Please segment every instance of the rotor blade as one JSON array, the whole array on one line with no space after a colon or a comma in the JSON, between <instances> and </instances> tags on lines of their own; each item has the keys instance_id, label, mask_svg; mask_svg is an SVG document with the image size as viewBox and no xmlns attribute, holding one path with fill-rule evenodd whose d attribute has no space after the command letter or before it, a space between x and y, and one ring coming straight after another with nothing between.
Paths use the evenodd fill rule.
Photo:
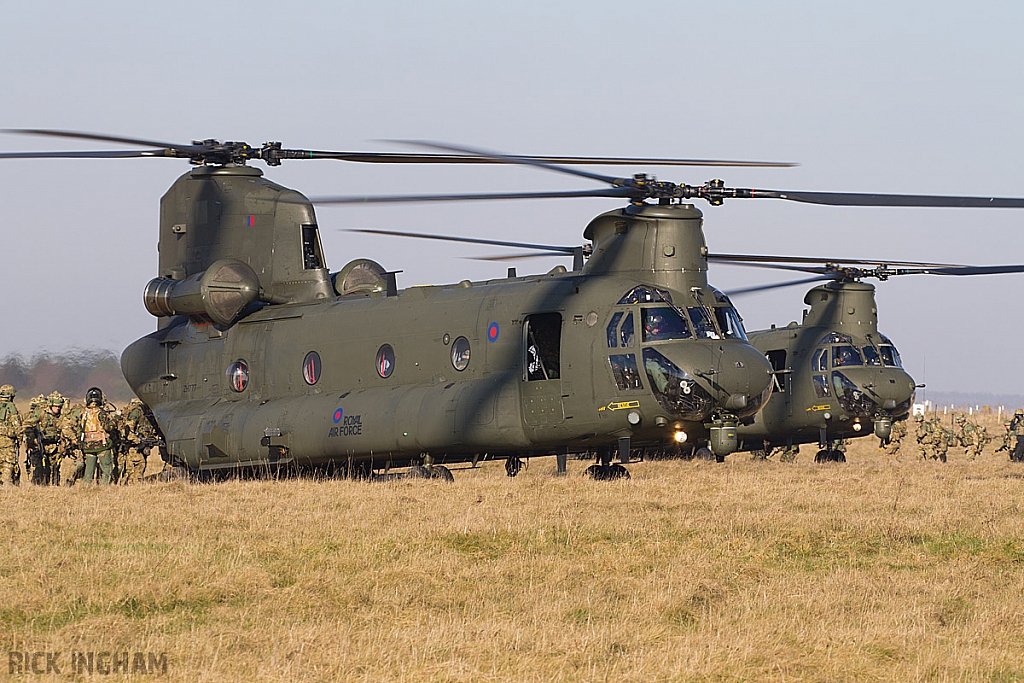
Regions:
<instances>
[{"instance_id":1,"label":"rotor blade","mask_svg":"<svg viewBox=\"0 0 1024 683\"><path fill-rule=\"evenodd\" d=\"M747 263L738 261L725 260L721 265L731 265L769 269L803 272L823 274L830 270L822 266L795 265L764 263L754 262ZM719 260L710 255L707 257L709 262L715 262Z\"/></svg>"},{"instance_id":2,"label":"rotor blade","mask_svg":"<svg viewBox=\"0 0 1024 683\"><path fill-rule=\"evenodd\" d=\"M290 149L285 151L290 158L328 159L364 163L416 163L439 164L518 164L519 162L467 154L418 154L329 151ZM588 165L662 166L743 167L793 167L799 165L792 162L770 162L727 160L677 159L637 157L586 157L524 155L519 158L537 161L547 164Z\"/></svg>"},{"instance_id":3,"label":"rotor blade","mask_svg":"<svg viewBox=\"0 0 1024 683\"><path fill-rule=\"evenodd\" d=\"M428 141L406 140L395 140L395 142L432 149L471 155L492 160L498 163L529 165L565 174L581 177L615 186L621 185L624 179L613 177L572 168L568 168L540 161L534 158L502 154L496 152L466 147L459 147Z\"/></svg>"},{"instance_id":4,"label":"rotor blade","mask_svg":"<svg viewBox=\"0 0 1024 683\"><path fill-rule=\"evenodd\" d=\"M628 188L605 188L607 189L552 192L536 192L514 193L431 195L395 195L373 196L343 196L308 198L310 202L321 205L338 204L409 202L458 201L487 200L524 199L587 197L599 197L628 198L632 191Z\"/></svg>"},{"instance_id":5,"label":"rotor blade","mask_svg":"<svg viewBox=\"0 0 1024 683\"><path fill-rule=\"evenodd\" d=\"M753 266L760 263L790 263L876 265L918 267L958 267L957 264L884 260L836 258L832 257L807 257L729 254L708 254L708 260L725 264L729 264Z\"/></svg>"},{"instance_id":6,"label":"rotor blade","mask_svg":"<svg viewBox=\"0 0 1024 683\"><path fill-rule=\"evenodd\" d=\"M480 256L474 257L471 256L459 257L470 260L493 261L506 261L527 259L532 258L573 256L573 253L560 253L548 251L537 251L535 252L526 252L517 254L507 255Z\"/></svg>"},{"instance_id":7,"label":"rotor blade","mask_svg":"<svg viewBox=\"0 0 1024 683\"><path fill-rule=\"evenodd\" d=\"M527 243L493 240L478 238L395 231L375 229L345 229L345 231L362 233L436 240L488 245L541 250L547 252L555 252L569 255L573 255L576 247L566 246L542 245Z\"/></svg>"},{"instance_id":8,"label":"rotor blade","mask_svg":"<svg viewBox=\"0 0 1024 683\"><path fill-rule=\"evenodd\" d=\"M820 275L815 277L797 280L745 288L730 291L725 294L731 298L735 296L781 288L806 284L814 282L835 279L830 276L824 275Z\"/></svg>"},{"instance_id":9,"label":"rotor blade","mask_svg":"<svg viewBox=\"0 0 1024 683\"><path fill-rule=\"evenodd\" d=\"M931 207L987 208L1024 208L1024 198L1011 198L956 196L852 193L785 191L754 189L736 190L734 196L741 198L763 198L780 199L805 203L838 206Z\"/></svg>"},{"instance_id":10,"label":"rotor blade","mask_svg":"<svg viewBox=\"0 0 1024 683\"><path fill-rule=\"evenodd\" d=\"M154 150L121 150L87 151L45 152L10 152L0 153L0 159L63 158L127 158L150 157L160 157L167 156L164 148Z\"/></svg>"},{"instance_id":11,"label":"rotor blade","mask_svg":"<svg viewBox=\"0 0 1024 683\"><path fill-rule=\"evenodd\" d=\"M190 144L185 145L140 139L80 132L43 129L0 129L0 132L23 135L45 136L110 142L139 145L181 150L201 150L201 146Z\"/></svg>"},{"instance_id":12,"label":"rotor blade","mask_svg":"<svg viewBox=\"0 0 1024 683\"><path fill-rule=\"evenodd\" d=\"M896 274L902 275L908 274L950 275L957 276L1020 273L1024 272L1024 265L999 265L997 266L956 266L940 268L926 268L918 270L905 269L899 269Z\"/></svg>"}]
</instances>

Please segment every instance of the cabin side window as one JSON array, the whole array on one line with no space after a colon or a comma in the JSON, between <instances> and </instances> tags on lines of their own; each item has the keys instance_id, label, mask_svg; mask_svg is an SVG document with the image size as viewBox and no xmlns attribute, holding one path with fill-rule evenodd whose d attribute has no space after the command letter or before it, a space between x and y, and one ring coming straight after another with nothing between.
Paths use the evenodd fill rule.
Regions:
<instances>
[{"instance_id":1,"label":"cabin side window","mask_svg":"<svg viewBox=\"0 0 1024 683\"><path fill-rule=\"evenodd\" d=\"M301 225L303 269L321 269L325 267L317 225Z\"/></svg>"}]
</instances>

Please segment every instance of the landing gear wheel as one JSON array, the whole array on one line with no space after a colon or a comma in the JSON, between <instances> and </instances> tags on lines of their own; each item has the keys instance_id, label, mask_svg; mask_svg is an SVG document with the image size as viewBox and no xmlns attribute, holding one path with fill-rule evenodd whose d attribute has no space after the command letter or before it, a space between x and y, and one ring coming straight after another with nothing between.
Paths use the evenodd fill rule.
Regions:
<instances>
[{"instance_id":1,"label":"landing gear wheel","mask_svg":"<svg viewBox=\"0 0 1024 683\"><path fill-rule=\"evenodd\" d=\"M425 467L421 465L414 465L405 474L406 479L427 479L431 478L430 471Z\"/></svg>"},{"instance_id":2,"label":"landing gear wheel","mask_svg":"<svg viewBox=\"0 0 1024 683\"><path fill-rule=\"evenodd\" d=\"M598 481L605 481L619 479L629 479L630 475L627 469L621 464L615 464L613 465L592 465L585 470L585 474Z\"/></svg>"},{"instance_id":3,"label":"landing gear wheel","mask_svg":"<svg viewBox=\"0 0 1024 683\"><path fill-rule=\"evenodd\" d=\"M508 477L516 477L522 469L523 463L519 458L510 456L506 459L505 468Z\"/></svg>"},{"instance_id":4,"label":"landing gear wheel","mask_svg":"<svg viewBox=\"0 0 1024 683\"><path fill-rule=\"evenodd\" d=\"M699 460L708 461L716 461L717 459L716 455L707 447L699 447L694 453L694 458Z\"/></svg>"},{"instance_id":5,"label":"landing gear wheel","mask_svg":"<svg viewBox=\"0 0 1024 683\"><path fill-rule=\"evenodd\" d=\"M846 459L845 454L841 451L824 449L818 451L815 456L815 463L836 462L846 463Z\"/></svg>"},{"instance_id":6,"label":"landing gear wheel","mask_svg":"<svg viewBox=\"0 0 1024 683\"><path fill-rule=\"evenodd\" d=\"M434 465L430 471L430 478L447 482L454 482L454 476L448 468L442 465Z\"/></svg>"}]
</instances>

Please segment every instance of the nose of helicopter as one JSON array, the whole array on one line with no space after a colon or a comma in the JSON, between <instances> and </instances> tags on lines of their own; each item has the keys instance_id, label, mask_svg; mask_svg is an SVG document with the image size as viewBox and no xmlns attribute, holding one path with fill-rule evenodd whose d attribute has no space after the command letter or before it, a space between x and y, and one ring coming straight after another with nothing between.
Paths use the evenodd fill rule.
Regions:
<instances>
[{"instance_id":1,"label":"nose of helicopter","mask_svg":"<svg viewBox=\"0 0 1024 683\"><path fill-rule=\"evenodd\" d=\"M768 398L772 387L772 367L763 354L750 345L741 343L721 344L716 350L718 367L712 384L715 391L714 395L720 406L742 417L756 413Z\"/></svg>"},{"instance_id":2,"label":"nose of helicopter","mask_svg":"<svg viewBox=\"0 0 1024 683\"><path fill-rule=\"evenodd\" d=\"M700 357L704 361L691 364L693 375L698 378L718 407L741 417L752 415L758 411L770 395L772 386L772 367L763 354L748 344L737 341L716 341L708 343L698 355L695 349L690 348L690 359Z\"/></svg>"},{"instance_id":3,"label":"nose of helicopter","mask_svg":"<svg viewBox=\"0 0 1024 683\"><path fill-rule=\"evenodd\" d=\"M840 402L847 410L855 415L869 417L877 411L882 411L888 414L908 409L915 392L915 381L903 368L890 367L856 366L834 371L833 384Z\"/></svg>"}]
</instances>

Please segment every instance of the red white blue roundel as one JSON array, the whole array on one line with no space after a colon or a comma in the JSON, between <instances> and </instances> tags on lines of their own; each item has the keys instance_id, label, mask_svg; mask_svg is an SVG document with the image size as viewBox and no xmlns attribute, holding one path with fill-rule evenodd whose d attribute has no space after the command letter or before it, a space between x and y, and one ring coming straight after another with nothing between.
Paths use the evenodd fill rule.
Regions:
<instances>
[{"instance_id":1,"label":"red white blue roundel","mask_svg":"<svg viewBox=\"0 0 1024 683\"><path fill-rule=\"evenodd\" d=\"M487 337L490 342L494 342L498 339L500 330L497 322L491 322L488 328L487 333Z\"/></svg>"},{"instance_id":2,"label":"red white blue roundel","mask_svg":"<svg viewBox=\"0 0 1024 683\"><path fill-rule=\"evenodd\" d=\"M312 385L316 384L320 377L321 373L321 359L319 355L316 351L310 351L305 357L303 364L303 379L308 385Z\"/></svg>"},{"instance_id":3,"label":"red white blue roundel","mask_svg":"<svg viewBox=\"0 0 1024 683\"><path fill-rule=\"evenodd\" d=\"M333 419L334 423L338 423L342 421L343 415L343 408L337 408L333 415Z\"/></svg>"}]
</instances>

